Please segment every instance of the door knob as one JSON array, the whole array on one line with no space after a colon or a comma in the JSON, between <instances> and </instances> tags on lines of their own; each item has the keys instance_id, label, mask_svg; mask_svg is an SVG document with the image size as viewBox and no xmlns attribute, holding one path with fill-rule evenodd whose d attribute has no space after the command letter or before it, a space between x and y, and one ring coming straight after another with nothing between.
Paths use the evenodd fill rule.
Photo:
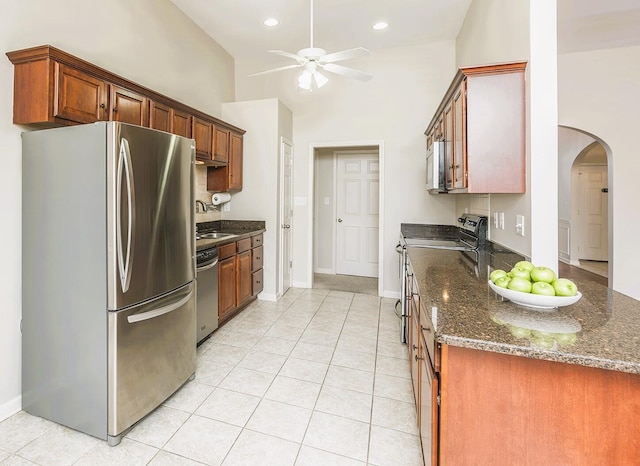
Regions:
<instances>
[{"instance_id":1,"label":"door knob","mask_svg":"<svg viewBox=\"0 0 640 466\"><path fill-rule=\"evenodd\" d=\"M339 217L337 221L340 223L341 223L344 221L340 218Z\"/></svg>"}]
</instances>

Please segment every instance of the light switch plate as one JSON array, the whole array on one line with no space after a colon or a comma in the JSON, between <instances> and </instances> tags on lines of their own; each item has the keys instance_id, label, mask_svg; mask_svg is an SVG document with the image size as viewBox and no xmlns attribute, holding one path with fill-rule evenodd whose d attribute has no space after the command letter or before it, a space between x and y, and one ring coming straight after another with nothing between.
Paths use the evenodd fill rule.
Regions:
<instances>
[{"instance_id":1,"label":"light switch plate","mask_svg":"<svg viewBox=\"0 0 640 466\"><path fill-rule=\"evenodd\" d=\"M498 212L494 212L493 216L494 224L494 228L496 228L496 230L499 226L499 214Z\"/></svg>"},{"instance_id":2,"label":"light switch plate","mask_svg":"<svg viewBox=\"0 0 640 466\"><path fill-rule=\"evenodd\" d=\"M516 228L516 233L521 236L525 236L525 228L524 221L525 223L524 216L522 215L516 215L516 223L515 230Z\"/></svg>"},{"instance_id":3,"label":"light switch plate","mask_svg":"<svg viewBox=\"0 0 640 466\"><path fill-rule=\"evenodd\" d=\"M504 230L505 226L504 216L504 212L500 212L498 213L499 217L499 224L498 228Z\"/></svg>"}]
</instances>

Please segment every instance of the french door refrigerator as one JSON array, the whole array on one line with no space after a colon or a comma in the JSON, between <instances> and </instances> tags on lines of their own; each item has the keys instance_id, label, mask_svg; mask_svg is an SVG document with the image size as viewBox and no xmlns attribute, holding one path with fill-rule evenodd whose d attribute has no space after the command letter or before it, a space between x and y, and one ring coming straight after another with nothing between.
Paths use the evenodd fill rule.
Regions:
<instances>
[{"instance_id":1,"label":"french door refrigerator","mask_svg":"<svg viewBox=\"0 0 640 466\"><path fill-rule=\"evenodd\" d=\"M194 203L194 141L164 132L116 122L100 122L93 124L27 132L23 133L23 217L22 270L23 292L22 341L22 403L25 411L108 441L109 445L117 445L128 429L168 398L195 373L196 325Z\"/></svg>"}]
</instances>

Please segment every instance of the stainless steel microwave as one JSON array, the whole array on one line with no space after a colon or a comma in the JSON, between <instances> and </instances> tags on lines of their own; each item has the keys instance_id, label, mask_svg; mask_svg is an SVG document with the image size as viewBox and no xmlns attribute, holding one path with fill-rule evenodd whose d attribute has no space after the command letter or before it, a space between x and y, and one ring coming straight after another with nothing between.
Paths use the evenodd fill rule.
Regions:
<instances>
[{"instance_id":1,"label":"stainless steel microwave","mask_svg":"<svg viewBox=\"0 0 640 466\"><path fill-rule=\"evenodd\" d=\"M440 193L447 192L446 183L445 152L445 141L434 141L427 153L426 164L426 184L427 190L431 193Z\"/></svg>"}]
</instances>

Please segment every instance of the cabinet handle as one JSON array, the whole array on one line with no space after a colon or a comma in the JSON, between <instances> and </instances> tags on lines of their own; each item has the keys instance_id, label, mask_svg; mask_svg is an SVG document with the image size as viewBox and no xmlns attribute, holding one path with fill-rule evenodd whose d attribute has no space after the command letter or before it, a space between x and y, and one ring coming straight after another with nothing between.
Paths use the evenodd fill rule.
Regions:
<instances>
[{"instance_id":1,"label":"cabinet handle","mask_svg":"<svg viewBox=\"0 0 640 466\"><path fill-rule=\"evenodd\" d=\"M114 113L117 113L118 109L117 111L117 107L114 107L113 110Z\"/></svg>"},{"instance_id":2,"label":"cabinet handle","mask_svg":"<svg viewBox=\"0 0 640 466\"><path fill-rule=\"evenodd\" d=\"M421 330L424 332L429 332L429 333L431 332L431 328L429 327L427 327L421 326Z\"/></svg>"}]
</instances>

